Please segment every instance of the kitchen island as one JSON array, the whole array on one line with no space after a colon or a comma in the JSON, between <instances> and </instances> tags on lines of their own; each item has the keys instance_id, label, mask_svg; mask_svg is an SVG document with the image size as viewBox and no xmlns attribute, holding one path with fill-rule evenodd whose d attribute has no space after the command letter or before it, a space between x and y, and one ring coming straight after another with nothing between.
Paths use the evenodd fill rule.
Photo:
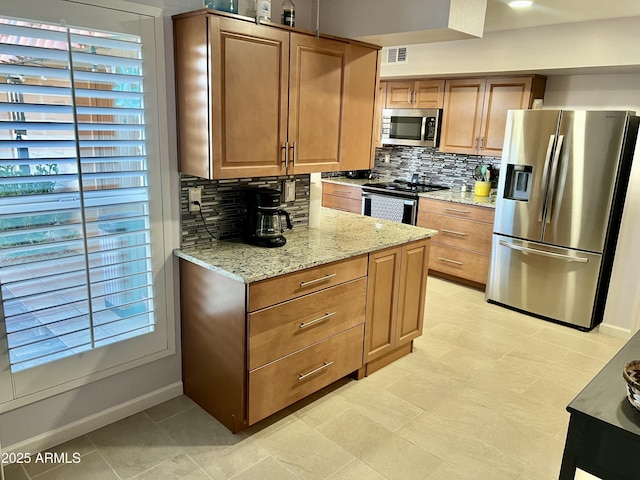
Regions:
<instances>
[{"instance_id":1,"label":"kitchen island","mask_svg":"<svg viewBox=\"0 0 640 480\"><path fill-rule=\"evenodd\" d=\"M174 252L180 259L183 376L185 393L232 431L238 432L350 373L360 378L411 352L412 342L422 331L430 239L437 231L322 208L318 227L297 228L287 234L287 244L281 248L267 249L248 245L238 241L219 241L205 246L182 249Z\"/></svg>"}]
</instances>

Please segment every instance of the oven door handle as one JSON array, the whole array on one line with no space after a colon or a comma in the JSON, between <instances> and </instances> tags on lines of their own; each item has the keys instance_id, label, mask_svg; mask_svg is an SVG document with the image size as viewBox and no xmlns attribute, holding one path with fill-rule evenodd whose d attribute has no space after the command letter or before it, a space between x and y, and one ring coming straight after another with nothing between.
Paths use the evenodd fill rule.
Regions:
<instances>
[{"instance_id":1,"label":"oven door handle","mask_svg":"<svg viewBox=\"0 0 640 480\"><path fill-rule=\"evenodd\" d=\"M371 207L372 195L367 193L363 193L362 196L362 205L361 214L364 216L371 216Z\"/></svg>"}]
</instances>

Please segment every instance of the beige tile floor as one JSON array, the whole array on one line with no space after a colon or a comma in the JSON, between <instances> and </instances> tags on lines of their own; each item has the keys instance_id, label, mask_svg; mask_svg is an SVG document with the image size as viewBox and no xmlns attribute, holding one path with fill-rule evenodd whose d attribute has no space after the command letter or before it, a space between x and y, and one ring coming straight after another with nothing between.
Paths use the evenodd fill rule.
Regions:
<instances>
[{"instance_id":1,"label":"beige tile floor","mask_svg":"<svg viewBox=\"0 0 640 480\"><path fill-rule=\"evenodd\" d=\"M414 342L414 353L360 381L344 380L237 435L233 435L184 395L62 445L52 450L81 453L81 462L47 470L41 465L12 466L7 469L7 480L137 479L142 480L186 479L283 480L295 479L362 480L390 479L501 480L548 480L557 478L568 421L567 404L625 342L597 332L584 333L522 315L484 302L484 293L431 277L428 283L427 311L423 336Z\"/></svg>"}]
</instances>

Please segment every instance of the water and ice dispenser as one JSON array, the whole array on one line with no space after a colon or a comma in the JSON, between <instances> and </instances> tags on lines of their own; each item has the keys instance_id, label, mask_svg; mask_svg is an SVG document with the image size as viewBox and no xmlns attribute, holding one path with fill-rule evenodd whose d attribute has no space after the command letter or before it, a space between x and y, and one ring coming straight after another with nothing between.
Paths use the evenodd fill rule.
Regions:
<instances>
[{"instance_id":1,"label":"water and ice dispenser","mask_svg":"<svg viewBox=\"0 0 640 480\"><path fill-rule=\"evenodd\" d=\"M529 165L511 164L506 164L506 172L504 198L509 199L523 201L529 201L531 192L533 176L533 166Z\"/></svg>"}]
</instances>

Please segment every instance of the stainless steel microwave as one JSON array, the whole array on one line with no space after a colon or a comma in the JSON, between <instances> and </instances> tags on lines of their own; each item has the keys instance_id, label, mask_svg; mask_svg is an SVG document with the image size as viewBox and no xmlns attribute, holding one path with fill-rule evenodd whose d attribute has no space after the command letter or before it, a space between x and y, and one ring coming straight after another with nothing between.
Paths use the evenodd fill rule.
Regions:
<instances>
[{"instance_id":1,"label":"stainless steel microwave","mask_svg":"<svg viewBox=\"0 0 640 480\"><path fill-rule=\"evenodd\" d=\"M439 135L441 123L441 110L437 109L384 109L382 117L382 127L381 144L437 147L439 143Z\"/></svg>"}]
</instances>

